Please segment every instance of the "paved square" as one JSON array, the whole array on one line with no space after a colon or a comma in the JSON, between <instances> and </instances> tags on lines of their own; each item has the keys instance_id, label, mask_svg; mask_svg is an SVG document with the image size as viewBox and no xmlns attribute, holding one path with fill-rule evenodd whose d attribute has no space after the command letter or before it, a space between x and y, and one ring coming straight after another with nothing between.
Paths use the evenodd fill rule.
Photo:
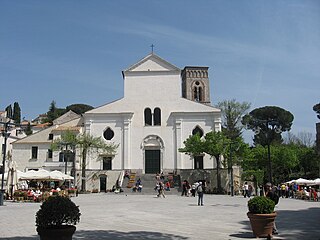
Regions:
<instances>
[{"instance_id":1,"label":"paved square","mask_svg":"<svg viewBox=\"0 0 320 240\"><path fill-rule=\"evenodd\" d=\"M240 196L204 195L204 206L197 206L197 198L169 195L165 199L156 197L152 195L131 195L107 193L80 195L71 199L80 207L82 215L73 239L77 240L84 239L95 240L120 239L124 240L147 239L170 239L175 240L190 239L254 239L247 216L247 199ZM276 220L280 234L275 239L305 239L320 240L320 202L313 202L291 199L281 199L277 208L278 216ZM39 208L40 203L21 203L5 202L5 206L0 206L0 234L0 239L21 240L39 239L35 229L35 214Z\"/></svg>"}]
</instances>

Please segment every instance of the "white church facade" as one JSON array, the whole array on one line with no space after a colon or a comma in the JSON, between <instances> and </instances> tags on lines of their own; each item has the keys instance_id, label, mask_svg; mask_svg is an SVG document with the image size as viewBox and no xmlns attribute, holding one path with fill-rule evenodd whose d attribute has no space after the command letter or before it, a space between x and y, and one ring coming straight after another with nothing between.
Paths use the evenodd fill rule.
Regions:
<instances>
[{"instance_id":1,"label":"white church facade","mask_svg":"<svg viewBox=\"0 0 320 240\"><path fill-rule=\"evenodd\" d=\"M96 137L102 137L106 143L114 143L119 145L115 155L103 155L95 153L91 153L87 156L86 175L87 190L100 189L100 191L111 189L115 182L122 177L125 169L138 174L153 174L163 172L167 174L178 174L183 170L203 169L214 172L216 161L206 154L194 158L179 152L178 149L184 147L183 143L190 135L198 133L205 135L209 131L221 131L221 110L211 106L208 72L208 67L186 67L182 70L152 53L122 72L124 84L124 96L120 99L88 111L81 116L69 112L54 121L53 126L35 133L13 143L12 159L16 162L19 170L24 171L34 169L58 170L73 175L75 184L80 187L82 178L81 176L82 162L81 150L77 146L74 152L74 160L70 162L64 159L62 151L51 151L50 146L54 140L60 138L64 131L72 131L78 134L86 133Z\"/></svg>"},{"instance_id":2,"label":"white church facade","mask_svg":"<svg viewBox=\"0 0 320 240\"><path fill-rule=\"evenodd\" d=\"M84 131L96 137L100 136L108 142L119 144L116 155L110 156L91 156L91 160L88 164L88 169L115 170L129 170L144 174L164 172L174 172L180 169L210 169L215 168L215 161L207 155L200 156L194 159L187 155L179 153L178 149L184 146L183 142L191 135L197 132L204 135L209 131L221 131L221 110L210 106L210 97L208 73L208 67L185 67L183 71L152 53L122 72L124 83L124 96L119 100L104 105L89 111L83 115ZM101 157L100 161L93 160Z\"/></svg>"}]
</instances>

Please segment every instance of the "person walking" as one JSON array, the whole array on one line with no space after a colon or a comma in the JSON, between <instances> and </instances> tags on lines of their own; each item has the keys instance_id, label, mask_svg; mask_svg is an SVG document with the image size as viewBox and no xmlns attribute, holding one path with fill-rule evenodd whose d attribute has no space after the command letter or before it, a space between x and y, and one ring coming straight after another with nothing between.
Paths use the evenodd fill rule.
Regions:
<instances>
[{"instance_id":1,"label":"person walking","mask_svg":"<svg viewBox=\"0 0 320 240\"><path fill-rule=\"evenodd\" d=\"M203 187L202 182L199 182L199 186L198 184L196 191L197 189L198 199L198 206L200 206L200 203L202 207L203 205L203 191L204 191Z\"/></svg>"},{"instance_id":2,"label":"person walking","mask_svg":"<svg viewBox=\"0 0 320 240\"><path fill-rule=\"evenodd\" d=\"M243 188L243 194L245 199L247 196L250 197L249 194L249 186L247 182L245 182Z\"/></svg>"},{"instance_id":3,"label":"person walking","mask_svg":"<svg viewBox=\"0 0 320 240\"><path fill-rule=\"evenodd\" d=\"M270 183L266 183L264 189L265 187L265 196L270 199L276 204L274 205L277 205L279 201L279 195L277 194L277 190L273 189L272 188L272 184ZM273 231L273 235L277 235L278 233L278 232L275 221L274 220Z\"/></svg>"},{"instance_id":4,"label":"person walking","mask_svg":"<svg viewBox=\"0 0 320 240\"><path fill-rule=\"evenodd\" d=\"M181 196L187 196L187 187L188 181L186 180L184 180L182 184L182 192Z\"/></svg>"},{"instance_id":5,"label":"person walking","mask_svg":"<svg viewBox=\"0 0 320 240\"><path fill-rule=\"evenodd\" d=\"M165 198L164 189L164 184L161 180L159 183L159 188L157 197L158 196L159 197L163 196L163 198Z\"/></svg>"}]
</instances>

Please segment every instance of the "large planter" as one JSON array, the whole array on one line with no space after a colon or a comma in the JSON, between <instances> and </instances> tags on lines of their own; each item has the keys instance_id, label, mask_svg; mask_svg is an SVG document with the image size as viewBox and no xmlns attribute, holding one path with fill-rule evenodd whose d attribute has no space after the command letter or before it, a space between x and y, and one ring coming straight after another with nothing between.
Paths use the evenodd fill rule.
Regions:
<instances>
[{"instance_id":1,"label":"large planter","mask_svg":"<svg viewBox=\"0 0 320 240\"><path fill-rule=\"evenodd\" d=\"M252 230L255 237L265 237L272 236L272 232L274 224L275 219L278 213L274 212L270 214L254 214L250 212L248 212L247 215L250 220Z\"/></svg>"},{"instance_id":2,"label":"large planter","mask_svg":"<svg viewBox=\"0 0 320 240\"><path fill-rule=\"evenodd\" d=\"M72 237L76 229L76 227L71 225L64 225L58 228L51 228L37 227L37 231L40 236L40 240L72 240Z\"/></svg>"}]
</instances>

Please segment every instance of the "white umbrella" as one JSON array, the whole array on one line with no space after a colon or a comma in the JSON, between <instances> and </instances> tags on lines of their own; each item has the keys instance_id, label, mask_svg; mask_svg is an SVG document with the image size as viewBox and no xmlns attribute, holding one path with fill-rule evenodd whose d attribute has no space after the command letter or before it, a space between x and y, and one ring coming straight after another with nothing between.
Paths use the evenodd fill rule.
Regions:
<instances>
[{"instance_id":1,"label":"white umbrella","mask_svg":"<svg viewBox=\"0 0 320 240\"><path fill-rule=\"evenodd\" d=\"M314 185L320 185L320 178L318 178L314 180L313 179Z\"/></svg>"},{"instance_id":2,"label":"white umbrella","mask_svg":"<svg viewBox=\"0 0 320 240\"><path fill-rule=\"evenodd\" d=\"M54 178L62 180L70 180L75 179L72 176L65 174L60 171L56 170L55 170L51 172L50 171L50 175L53 179Z\"/></svg>"},{"instance_id":3,"label":"white umbrella","mask_svg":"<svg viewBox=\"0 0 320 240\"><path fill-rule=\"evenodd\" d=\"M299 185L307 184L308 181L310 181L302 178L300 178L294 181L294 182Z\"/></svg>"},{"instance_id":4,"label":"white umbrella","mask_svg":"<svg viewBox=\"0 0 320 240\"><path fill-rule=\"evenodd\" d=\"M9 170L7 174L7 191L12 198L13 194L17 187L18 179L16 167L16 162L14 161L10 161L8 165L9 165L8 168Z\"/></svg>"}]
</instances>

